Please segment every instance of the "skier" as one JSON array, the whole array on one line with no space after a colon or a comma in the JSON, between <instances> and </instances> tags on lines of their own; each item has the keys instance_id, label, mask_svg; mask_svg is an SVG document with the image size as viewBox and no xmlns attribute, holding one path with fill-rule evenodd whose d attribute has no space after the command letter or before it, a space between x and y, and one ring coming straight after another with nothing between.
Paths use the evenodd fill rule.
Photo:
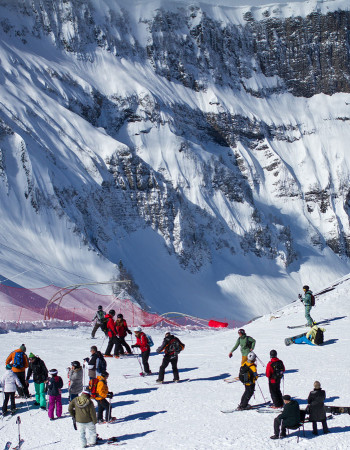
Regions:
<instances>
[{"instance_id":1,"label":"skier","mask_svg":"<svg viewBox=\"0 0 350 450\"><path fill-rule=\"evenodd\" d=\"M91 322L96 321L91 334L91 338L94 339L96 333L99 328L106 334L107 334L106 324L106 320L105 318L106 314L103 310L103 308L100 304L96 313Z\"/></svg>"},{"instance_id":2,"label":"skier","mask_svg":"<svg viewBox=\"0 0 350 450\"><path fill-rule=\"evenodd\" d=\"M17 391L20 397L30 398L30 393L29 395L28 387L25 380L25 371L29 365L27 355L25 354L26 348L24 344L22 344L19 349L14 350L7 358L5 364L12 364L12 371L16 374L18 378L21 383L22 387L17 387Z\"/></svg>"},{"instance_id":3,"label":"skier","mask_svg":"<svg viewBox=\"0 0 350 450\"><path fill-rule=\"evenodd\" d=\"M277 350L270 350L270 358L271 358L266 367L266 375L269 380L269 389L271 397L273 404L272 408L280 408L283 406L283 402L281 390L280 385L285 369L283 362L277 357Z\"/></svg>"},{"instance_id":4,"label":"skier","mask_svg":"<svg viewBox=\"0 0 350 450\"><path fill-rule=\"evenodd\" d=\"M45 384L48 378L48 371L44 362L37 356L30 352L29 357L29 368L27 372L26 381L28 387L30 377L33 375L33 379L35 388L35 400L34 405L39 406L41 409L46 410L45 388Z\"/></svg>"},{"instance_id":5,"label":"skier","mask_svg":"<svg viewBox=\"0 0 350 450\"><path fill-rule=\"evenodd\" d=\"M90 352L92 357L83 359L88 365L88 375L90 379L96 378L97 374L99 375L107 369L107 364L101 352L97 350L97 346L91 346Z\"/></svg>"},{"instance_id":6,"label":"skier","mask_svg":"<svg viewBox=\"0 0 350 450\"><path fill-rule=\"evenodd\" d=\"M142 331L142 329L139 325L138 327L136 327L134 331L136 338L136 344L132 345L132 348L136 348L136 347L140 348L143 367L146 374L149 375L152 373L150 369L148 361L150 354L150 348L147 337Z\"/></svg>"},{"instance_id":7,"label":"skier","mask_svg":"<svg viewBox=\"0 0 350 450\"><path fill-rule=\"evenodd\" d=\"M241 364L242 366L247 360L247 355L254 350L256 341L251 337L246 335L246 333L244 329L239 329L238 332L239 337L237 340L235 345L232 349L228 356L231 358L234 351L240 346L241 348L242 359Z\"/></svg>"},{"instance_id":8,"label":"skier","mask_svg":"<svg viewBox=\"0 0 350 450\"><path fill-rule=\"evenodd\" d=\"M82 392L83 388L83 369L79 361L73 361L70 368L68 368L68 372L69 386L68 390L69 394L69 401L71 401L75 398Z\"/></svg>"},{"instance_id":9,"label":"skier","mask_svg":"<svg viewBox=\"0 0 350 450\"><path fill-rule=\"evenodd\" d=\"M81 447L85 449L88 445L93 447L96 443L96 425L97 421L95 408L93 403L90 398L90 392L84 389L80 396L73 399L69 404L68 410L73 419L76 424L77 428L80 433L80 437ZM88 434L88 442L87 444L86 433Z\"/></svg>"},{"instance_id":10,"label":"skier","mask_svg":"<svg viewBox=\"0 0 350 450\"><path fill-rule=\"evenodd\" d=\"M311 432L315 435L318 435L317 422L322 422L323 432L325 434L329 433L329 429L328 429L324 403L326 396L325 391L321 389L321 385L319 381L314 381L314 390L310 392L308 398L308 402L307 413L309 413L309 419L313 426L313 431Z\"/></svg>"},{"instance_id":11,"label":"skier","mask_svg":"<svg viewBox=\"0 0 350 450\"><path fill-rule=\"evenodd\" d=\"M184 349L185 345L176 337L169 332L167 332L164 339L162 344L156 351L158 354L164 351L164 355L162 363L159 369L159 373L158 378L156 381L158 383L163 383L165 371L166 367L171 363L173 372L173 381L178 383L179 379L179 374L177 366L178 358L179 353Z\"/></svg>"},{"instance_id":12,"label":"skier","mask_svg":"<svg viewBox=\"0 0 350 450\"><path fill-rule=\"evenodd\" d=\"M49 402L48 415L51 421L55 420L54 419L55 405L56 407L56 414L59 419L62 415L62 403L61 390L63 386L63 382L62 378L58 375L58 371L55 369L50 369L49 373L51 377L47 380L46 390L49 396Z\"/></svg>"},{"instance_id":13,"label":"skier","mask_svg":"<svg viewBox=\"0 0 350 450\"><path fill-rule=\"evenodd\" d=\"M125 338L128 334L132 335L132 333L129 329L126 322L121 313L117 315L116 326L117 333L119 337L120 347L121 354L124 354L124 351L123 346L124 346L126 350L128 355L132 354L130 347L130 346L126 343Z\"/></svg>"},{"instance_id":14,"label":"skier","mask_svg":"<svg viewBox=\"0 0 350 450\"><path fill-rule=\"evenodd\" d=\"M274 434L269 438L276 439L286 437L286 428L292 428L297 427L300 423L300 410L298 402L296 400L292 400L290 395L285 395L281 398L283 398L284 405L282 413L277 416L274 420Z\"/></svg>"},{"instance_id":15,"label":"skier","mask_svg":"<svg viewBox=\"0 0 350 450\"><path fill-rule=\"evenodd\" d=\"M103 418L103 411L106 411L106 418L105 422L109 422L111 420L116 418L111 418L111 406L107 399L113 397L113 392L109 392L107 382L109 376L109 372L104 372L99 376L97 378L95 393L94 398L97 402L98 406L98 416L97 414L98 423L104 423ZM93 387L95 380L91 380L89 386L92 393L94 391Z\"/></svg>"},{"instance_id":16,"label":"skier","mask_svg":"<svg viewBox=\"0 0 350 450\"><path fill-rule=\"evenodd\" d=\"M111 352L114 345L114 356L115 358L119 358L120 351L120 347L121 347L117 333L116 327L113 318L115 315L115 310L110 310L109 312L105 317L107 321L107 326L106 324L109 341L109 342L104 355L106 357L112 357Z\"/></svg>"},{"instance_id":17,"label":"skier","mask_svg":"<svg viewBox=\"0 0 350 450\"><path fill-rule=\"evenodd\" d=\"M11 414L14 415L16 410L15 398L16 386L19 388L22 388L22 385L15 373L12 370L12 365L7 363L6 368L7 372L3 377L1 381L2 390L4 395L3 403L2 408L2 413L4 417L7 413L7 406L10 399L11 405Z\"/></svg>"},{"instance_id":18,"label":"skier","mask_svg":"<svg viewBox=\"0 0 350 450\"><path fill-rule=\"evenodd\" d=\"M239 378L241 382L245 385L245 390L242 396L240 403L236 409L241 410L249 409L251 405L248 405L249 399L253 396L255 389L255 383L258 377L257 372L256 363L255 365L256 356L254 352L250 352L247 356L247 360L244 362L240 368Z\"/></svg>"},{"instance_id":19,"label":"skier","mask_svg":"<svg viewBox=\"0 0 350 450\"><path fill-rule=\"evenodd\" d=\"M303 288L305 296L303 298L301 294L297 295L302 303L303 301L305 308L305 317L307 321L307 322L306 326L310 326L311 327L315 324L316 324L311 317L310 312L312 308L312 291L310 290L308 285L304 285Z\"/></svg>"}]
</instances>

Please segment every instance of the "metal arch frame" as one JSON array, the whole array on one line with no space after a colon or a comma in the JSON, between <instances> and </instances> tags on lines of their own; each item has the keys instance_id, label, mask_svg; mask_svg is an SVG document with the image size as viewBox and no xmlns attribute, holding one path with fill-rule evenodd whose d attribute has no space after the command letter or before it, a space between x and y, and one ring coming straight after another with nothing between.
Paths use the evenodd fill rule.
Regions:
<instances>
[{"instance_id":1,"label":"metal arch frame","mask_svg":"<svg viewBox=\"0 0 350 450\"><path fill-rule=\"evenodd\" d=\"M124 280L118 281L114 280L116 281L96 282L88 283L84 283L72 285L67 286L60 289L49 299L46 305L44 312L44 320L54 319L59 307L60 307L64 296L70 293L76 289L82 286L86 286L102 284L128 283L131 281L129 280ZM56 305L56 308L52 316L50 318L49 307L52 303ZM63 291L67 290L67 292Z\"/></svg>"}]
</instances>

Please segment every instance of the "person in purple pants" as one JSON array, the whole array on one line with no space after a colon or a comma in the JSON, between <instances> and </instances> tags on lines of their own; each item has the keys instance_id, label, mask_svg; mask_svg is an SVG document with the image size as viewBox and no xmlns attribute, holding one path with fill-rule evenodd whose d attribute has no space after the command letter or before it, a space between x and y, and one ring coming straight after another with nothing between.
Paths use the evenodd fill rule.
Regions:
<instances>
[{"instance_id":1,"label":"person in purple pants","mask_svg":"<svg viewBox=\"0 0 350 450\"><path fill-rule=\"evenodd\" d=\"M49 396L49 400L48 415L50 420L54 420L54 413L56 407L56 414L57 418L60 418L62 414L62 405L61 390L63 386L63 382L62 378L58 375L58 371L55 369L51 369L49 372L50 377L47 382L46 388L46 392L47 392Z\"/></svg>"}]
</instances>

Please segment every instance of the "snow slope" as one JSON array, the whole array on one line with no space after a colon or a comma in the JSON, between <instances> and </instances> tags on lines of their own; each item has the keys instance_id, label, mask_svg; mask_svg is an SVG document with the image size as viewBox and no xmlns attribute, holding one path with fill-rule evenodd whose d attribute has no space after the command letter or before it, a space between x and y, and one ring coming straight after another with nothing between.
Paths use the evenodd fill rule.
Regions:
<instances>
[{"instance_id":1,"label":"snow slope","mask_svg":"<svg viewBox=\"0 0 350 450\"><path fill-rule=\"evenodd\" d=\"M227 384L222 380L231 374L237 375L240 361L239 351L235 352L232 359L227 356L237 337L237 330L192 332L183 329L178 335L187 346L179 358L180 377L191 381L178 384L152 385L156 377L124 379L123 374L138 374L139 366L136 358L107 361L110 374L109 387L116 394L113 400L114 414L119 420L115 425L97 425L98 432L103 438L118 436L121 444L126 444L131 449L188 449L192 450L260 448L267 449L279 447L289 449L296 448L296 433L277 443L270 440L269 436L273 434L273 414L260 414L255 411L238 412L233 414L222 414L220 410L236 407L244 390L240 383ZM338 281L334 289L319 296L312 315L316 321L326 321L325 343L321 348L304 345L284 346L284 338L300 333L304 329L288 330L287 325L304 324L303 307L299 302L293 303L246 326L246 332L257 340L256 352L259 357L266 365L270 349L275 348L286 367L284 391L297 399L303 408L315 380L319 380L327 395L327 404L344 406L350 404L350 386L346 381L346 371L350 361L348 349L350 336L348 298L350 291L350 280L346 278ZM102 344L103 338L93 341L88 340L89 328L36 331L22 333L11 332L2 336L0 360L4 360L10 351L24 342L28 350L37 354L44 359L49 368L57 368L65 380L65 369L72 360L86 358L91 343ZM23 449L30 450L45 448L56 449L78 448L77 435L68 416L51 423L45 412L26 409L26 405L22 403L19 410L22 421L22 435L25 440ZM306 425L306 436L302 438L297 446L302 449L345 449L350 447L349 420L348 415L341 415L329 420L330 435L313 437L310 425ZM14 417L0 424L0 440L2 444L8 440L16 443L17 429ZM150 368L156 372L163 358L153 353L150 359ZM160 344L165 330L151 330L156 347ZM261 377L258 382L264 396L268 399L268 387L266 377ZM262 402L262 395L258 387L251 404ZM67 392L64 388L64 412L67 411ZM167 373L166 380L172 380L172 373ZM262 364L258 364L258 371L263 372Z\"/></svg>"}]
</instances>

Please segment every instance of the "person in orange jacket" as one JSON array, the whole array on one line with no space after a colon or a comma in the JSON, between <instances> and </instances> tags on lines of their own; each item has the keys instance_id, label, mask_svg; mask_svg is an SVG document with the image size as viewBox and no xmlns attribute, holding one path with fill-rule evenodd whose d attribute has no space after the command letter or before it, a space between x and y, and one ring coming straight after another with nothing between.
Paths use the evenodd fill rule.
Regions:
<instances>
[{"instance_id":1,"label":"person in orange jacket","mask_svg":"<svg viewBox=\"0 0 350 450\"><path fill-rule=\"evenodd\" d=\"M102 372L102 374L97 377L98 382L96 388L96 394L94 398L97 402L98 406L98 413L97 418L99 423L103 423L103 411L106 411L106 416L105 414L106 419L105 421L107 422L115 418L111 418L111 407L110 402L107 401L107 398L113 398L113 392L109 392L107 382L109 376L109 372Z\"/></svg>"},{"instance_id":2,"label":"person in orange jacket","mask_svg":"<svg viewBox=\"0 0 350 450\"><path fill-rule=\"evenodd\" d=\"M26 382L25 371L29 366L27 355L25 354L26 348L23 343L19 348L13 351L7 358L5 364L12 364L12 370L16 375L23 387L24 388L17 387L17 391L20 397L30 398L30 396L27 383Z\"/></svg>"}]
</instances>

